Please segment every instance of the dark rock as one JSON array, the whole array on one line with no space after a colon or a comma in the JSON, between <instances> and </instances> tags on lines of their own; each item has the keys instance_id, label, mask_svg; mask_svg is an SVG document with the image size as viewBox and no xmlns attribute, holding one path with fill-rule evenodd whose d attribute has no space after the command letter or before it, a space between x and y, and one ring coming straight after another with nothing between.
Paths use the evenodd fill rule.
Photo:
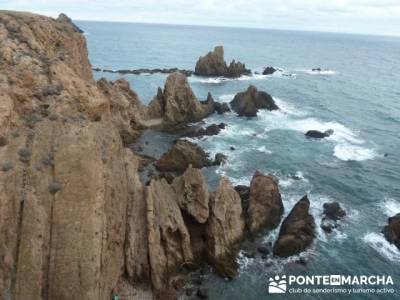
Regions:
<instances>
[{"instance_id":1,"label":"dark rock","mask_svg":"<svg viewBox=\"0 0 400 300\"><path fill-rule=\"evenodd\" d=\"M251 251L244 251L243 254L245 257L250 258L255 258L255 253Z\"/></svg>"},{"instance_id":2,"label":"dark rock","mask_svg":"<svg viewBox=\"0 0 400 300\"><path fill-rule=\"evenodd\" d=\"M240 116L253 117L257 115L258 109L262 109L275 110L280 109L275 103L272 97L267 93L262 91L258 91L256 87L251 85L245 92L238 93L230 103L233 110Z\"/></svg>"},{"instance_id":3,"label":"dark rock","mask_svg":"<svg viewBox=\"0 0 400 300\"><path fill-rule=\"evenodd\" d=\"M235 189L239 194L242 200L249 200L250 196L250 188L249 186L241 185L237 185L239 186L235 186Z\"/></svg>"},{"instance_id":4,"label":"dark rock","mask_svg":"<svg viewBox=\"0 0 400 300\"><path fill-rule=\"evenodd\" d=\"M225 164L227 160L227 156L221 153L217 153L215 156L214 165L218 165L219 166Z\"/></svg>"},{"instance_id":5,"label":"dark rock","mask_svg":"<svg viewBox=\"0 0 400 300\"><path fill-rule=\"evenodd\" d=\"M317 138L319 139L328 137L333 134L333 130L328 130L324 132L319 131L315 130L310 130L305 133L305 136L311 138Z\"/></svg>"},{"instance_id":6,"label":"dark rock","mask_svg":"<svg viewBox=\"0 0 400 300\"><path fill-rule=\"evenodd\" d=\"M320 72L323 70L320 68L313 68L312 71L315 72Z\"/></svg>"},{"instance_id":7,"label":"dark rock","mask_svg":"<svg viewBox=\"0 0 400 300\"><path fill-rule=\"evenodd\" d=\"M392 217L388 218L388 225L384 226L383 233L388 242L392 243L393 244L398 248L400 249L400 213Z\"/></svg>"},{"instance_id":8,"label":"dark rock","mask_svg":"<svg viewBox=\"0 0 400 300\"><path fill-rule=\"evenodd\" d=\"M182 134L180 134L180 137L187 137L196 138L206 136L210 136L217 135L220 133L221 129L225 129L225 125L226 124L223 123L219 124L212 124L206 127L207 128L195 127L189 127L184 129Z\"/></svg>"},{"instance_id":9,"label":"dark rock","mask_svg":"<svg viewBox=\"0 0 400 300\"><path fill-rule=\"evenodd\" d=\"M251 233L255 233L263 229L272 229L278 226L283 213L284 209L276 178L270 175L265 175L258 171L256 171L251 181L250 188L249 207L247 211L248 215L248 228Z\"/></svg>"},{"instance_id":10,"label":"dark rock","mask_svg":"<svg viewBox=\"0 0 400 300\"><path fill-rule=\"evenodd\" d=\"M61 190L62 189L62 185L61 184L57 182L54 182L49 185L48 189L51 194L55 194Z\"/></svg>"},{"instance_id":11,"label":"dark rock","mask_svg":"<svg viewBox=\"0 0 400 300\"><path fill-rule=\"evenodd\" d=\"M210 166L214 163L208 158L208 154L199 146L187 141L183 141L179 140L173 147L173 148L166 153L162 155L160 159L155 163L157 170L164 172L184 172L190 164L195 168L200 168Z\"/></svg>"},{"instance_id":12,"label":"dark rock","mask_svg":"<svg viewBox=\"0 0 400 300\"><path fill-rule=\"evenodd\" d=\"M7 139L4 137L0 136L0 147L6 146L8 143Z\"/></svg>"},{"instance_id":13,"label":"dark rock","mask_svg":"<svg viewBox=\"0 0 400 300\"><path fill-rule=\"evenodd\" d=\"M20 156L20 160L23 162L29 162L32 154L31 150L27 148L22 148L18 150L18 155Z\"/></svg>"},{"instance_id":14,"label":"dark rock","mask_svg":"<svg viewBox=\"0 0 400 300\"><path fill-rule=\"evenodd\" d=\"M209 298L209 294L208 289L204 288L199 288L197 291L196 295L201 299L207 299Z\"/></svg>"},{"instance_id":15,"label":"dark rock","mask_svg":"<svg viewBox=\"0 0 400 300\"><path fill-rule=\"evenodd\" d=\"M333 229L337 228L336 227L336 225L332 223L328 222L323 222L321 223L321 227L324 231L324 232L328 233L332 233Z\"/></svg>"},{"instance_id":16,"label":"dark rock","mask_svg":"<svg viewBox=\"0 0 400 300\"><path fill-rule=\"evenodd\" d=\"M205 56L199 58L196 64L195 70L195 74L201 76L216 76L235 77L239 77L245 74L250 74L251 72L250 70L246 69L245 64L238 62L232 61L228 67L224 59L224 50L222 46L218 46L213 49L215 50L210 52Z\"/></svg>"},{"instance_id":17,"label":"dark rock","mask_svg":"<svg viewBox=\"0 0 400 300\"><path fill-rule=\"evenodd\" d=\"M271 75L277 71L278 70L273 67L266 67L263 72L262 74L265 75Z\"/></svg>"},{"instance_id":18,"label":"dark rock","mask_svg":"<svg viewBox=\"0 0 400 300\"><path fill-rule=\"evenodd\" d=\"M236 150L236 148L232 146L230 148L231 152L232 151Z\"/></svg>"},{"instance_id":19,"label":"dark rock","mask_svg":"<svg viewBox=\"0 0 400 300\"><path fill-rule=\"evenodd\" d=\"M273 250L274 255L282 257L288 257L300 253L310 246L315 236L315 224L313 216L309 212L310 203L308 197L304 196L293 208L282 224L280 230L278 239L275 244Z\"/></svg>"},{"instance_id":20,"label":"dark rock","mask_svg":"<svg viewBox=\"0 0 400 300\"><path fill-rule=\"evenodd\" d=\"M224 103L215 102L214 107L215 105L215 110L218 114L222 115L223 114L231 111L227 103L223 102Z\"/></svg>"},{"instance_id":21,"label":"dark rock","mask_svg":"<svg viewBox=\"0 0 400 300\"><path fill-rule=\"evenodd\" d=\"M340 219L344 217L346 214L345 210L343 210L338 202L332 202L330 203L325 203L323 204L324 212L325 216L330 219L335 221Z\"/></svg>"},{"instance_id":22,"label":"dark rock","mask_svg":"<svg viewBox=\"0 0 400 300\"><path fill-rule=\"evenodd\" d=\"M270 246L264 245L260 245L262 246L257 247L257 251L262 254L267 255L272 252L271 251L271 250Z\"/></svg>"}]
</instances>

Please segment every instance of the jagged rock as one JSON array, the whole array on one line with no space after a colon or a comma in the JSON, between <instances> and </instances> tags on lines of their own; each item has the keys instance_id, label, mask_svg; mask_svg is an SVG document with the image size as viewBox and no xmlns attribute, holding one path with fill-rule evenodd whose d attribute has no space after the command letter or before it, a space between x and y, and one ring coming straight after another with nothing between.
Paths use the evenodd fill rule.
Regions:
<instances>
[{"instance_id":1,"label":"jagged rock","mask_svg":"<svg viewBox=\"0 0 400 300\"><path fill-rule=\"evenodd\" d=\"M346 214L345 210L343 209L342 208L338 202L332 202L330 203L325 203L323 204L324 214L326 217L332 220L336 221L344 217Z\"/></svg>"},{"instance_id":2,"label":"jagged rock","mask_svg":"<svg viewBox=\"0 0 400 300\"><path fill-rule=\"evenodd\" d=\"M233 100L230 103L232 109L240 116L253 117L257 115L258 109L262 109L275 110L279 109L275 103L272 97L267 93L262 91L258 91L256 87L251 85L248 89L244 92L237 93Z\"/></svg>"},{"instance_id":3,"label":"jagged rock","mask_svg":"<svg viewBox=\"0 0 400 300\"><path fill-rule=\"evenodd\" d=\"M173 148L166 153L162 155L160 159L156 162L155 166L159 171L168 172L168 171L183 172L191 165L195 168L201 168L213 165L212 162L208 157L207 153L200 147L188 141L179 140L173 147Z\"/></svg>"},{"instance_id":4,"label":"jagged rock","mask_svg":"<svg viewBox=\"0 0 400 300\"><path fill-rule=\"evenodd\" d=\"M313 216L309 212L310 203L308 197L304 196L301 200L298 201L284 221L281 226L278 239L275 243L273 251L274 255L282 257L288 257L300 253L310 246L315 237L315 224Z\"/></svg>"},{"instance_id":5,"label":"jagged rock","mask_svg":"<svg viewBox=\"0 0 400 300\"><path fill-rule=\"evenodd\" d=\"M246 69L245 65L239 62L232 61L228 67L224 59L224 50L222 46L218 46L214 48L214 51L209 52L206 56L200 57L196 64L195 71L195 75L206 76L216 76L235 77L239 77L245 74L250 74L251 72L250 70Z\"/></svg>"},{"instance_id":6,"label":"jagged rock","mask_svg":"<svg viewBox=\"0 0 400 300\"><path fill-rule=\"evenodd\" d=\"M267 176L258 171L254 175L251 181L250 188L249 207L247 212L248 214L248 228L251 233L255 233L263 229L274 229L279 223L284 210L284 209L277 181L274 177L269 175Z\"/></svg>"},{"instance_id":7,"label":"jagged rock","mask_svg":"<svg viewBox=\"0 0 400 300\"><path fill-rule=\"evenodd\" d=\"M235 245L242 239L244 232L245 225L242 213L242 209L240 196L231 185L228 179L222 177L217 190L210 200L210 216L207 225L207 234L209 257L213 266L218 274L232 279L236 274L237 270L236 253Z\"/></svg>"},{"instance_id":8,"label":"jagged rock","mask_svg":"<svg viewBox=\"0 0 400 300\"><path fill-rule=\"evenodd\" d=\"M320 139L323 138L328 137L334 133L334 131L332 130L328 130L324 132L319 131L315 130L310 130L305 133L305 136L309 138L316 138Z\"/></svg>"},{"instance_id":9,"label":"jagged rock","mask_svg":"<svg viewBox=\"0 0 400 300\"><path fill-rule=\"evenodd\" d=\"M155 288L160 289L166 285L170 274L175 273L181 265L187 262L192 262L194 258L189 232L185 224L178 205L174 188L163 179L159 180L152 180L146 189L147 217L149 260L150 262L152 283Z\"/></svg>"},{"instance_id":10,"label":"jagged rock","mask_svg":"<svg viewBox=\"0 0 400 300\"><path fill-rule=\"evenodd\" d=\"M156 96L149 105L148 110L149 117L157 119L161 119L164 124L171 126L179 124L183 124L197 122L208 116L214 112L214 101L209 93L207 100L203 102L198 101L189 84L185 75L179 72L176 72L169 75L166 81L163 92L160 88Z\"/></svg>"},{"instance_id":11,"label":"jagged rock","mask_svg":"<svg viewBox=\"0 0 400 300\"><path fill-rule=\"evenodd\" d=\"M199 223L204 223L207 221L209 214L209 196L208 187L205 179L203 175L199 169L192 168L191 164L182 176L175 178L172 185L175 190L177 194L177 202L181 209L186 211L190 215Z\"/></svg>"},{"instance_id":12,"label":"jagged rock","mask_svg":"<svg viewBox=\"0 0 400 300\"><path fill-rule=\"evenodd\" d=\"M225 164L228 158L227 156L221 153L217 153L215 156L214 162L214 166L215 165L219 166Z\"/></svg>"},{"instance_id":13,"label":"jagged rock","mask_svg":"<svg viewBox=\"0 0 400 300\"><path fill-rule=\"evenodd\" d=\"M263 73L261 74L266 75L271 75L277 71L278 70L273 67L266 67L263 71Z\"/></svg>"},{"instance_id":14,"label":"jagged rock","mask_svg":"<svg viewBox=\"0 0 400 300\"><path fill-rule=\"evenodd\" d=\"M219 124L212 124L206 127L207 128L197 127L191 127L187 129L184 133L179 136L183 137L192 137L190 138L198 137L209 136L218 135L222 129L225 129L226 125L227 124L221 123Z\"/></svg>"},{"instance_id":15,"label":"jagged rock","mask_svg":"<svg viewBox=\"0 0 400 300\"><path fill-rule=\"evenodd\" d=\"M383 233L385 237L389 242L393 244L398 248L400 249L400 213L392 217L388 218L388 225L384 226Z\"/></svg>"},{"instance_id":16,"label":"jagged rock","mask_svg":"<svg viewBox=\"0 0 400 300\"><path fill-rule=\"evenodd\" d=\"M59 15L57 19L60 22L62 22L70 24L76 31L80 33L84 33L85 32L78 27L78 26L73 23L71 18L70 18L66 15L63 13L59 14Z\"/></svg>"},{"instance_id":17,"label":"jagged rock","mask_svg":"<svg viewBox=\"0 0 400 300\"><path fill-rule=\"evenodd\" d=\"M223 102L224 103L215 102L215 111L220 115L222 115L223 114L231 111L227 103Z\"/></svg>"}]
</instances>

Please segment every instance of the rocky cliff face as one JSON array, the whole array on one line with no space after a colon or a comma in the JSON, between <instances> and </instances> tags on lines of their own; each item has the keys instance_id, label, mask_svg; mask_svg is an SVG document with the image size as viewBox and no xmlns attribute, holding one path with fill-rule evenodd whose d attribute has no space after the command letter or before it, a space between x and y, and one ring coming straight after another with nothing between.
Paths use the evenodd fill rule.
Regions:
<instances>
[{"instance_id":1,"label":"rocky cliff face","mask_svg":"<svg viewBox=\"0 0 400 300\"><path fill-rule=\"evenodd\" d=\"M239 196L226 179L222 179L217 192L211 197L203 176L199 170L186 165L182 175L169 183L162 179L152 179L147 187L140 182L138 173L139 163L138 157L124 145L131 143L142 127L153 125L155 119L159 118L169 124L193 121L208 115L214 106L211 98L202 103L195 98L183 74L175 73L168 78L164 91L160 90L151 108L144 107L126 81L120 80L112 83L105 80L93 81L85 39L67 16L54 19L26 13L0 12L0 170L0 297L7 299L109 299L113 293L125 290L134 291L140 282L161 289L169 284L170 276L186 265L196 266L209 262L229 277L234 271L235 244L241 239L244 226ZM136 295L152 295L147 292Z\"/></svg>"},{"instance_id":2,"label":"rocky cliff face","mask_svg":"<svg viewBox=\"0 0 400 300\"><path fill-rule=\"evenodd\" d=\"M234 60L228 66L224 59L224 50L222 46L217 46L213 50L203 57L200 57L197 62L195 68L195 74L202 76L216 76L235 77L239 77L242 75L249 74L252 72L246 68L244 63L238 62Z\"/></svg>"}]
</instances>

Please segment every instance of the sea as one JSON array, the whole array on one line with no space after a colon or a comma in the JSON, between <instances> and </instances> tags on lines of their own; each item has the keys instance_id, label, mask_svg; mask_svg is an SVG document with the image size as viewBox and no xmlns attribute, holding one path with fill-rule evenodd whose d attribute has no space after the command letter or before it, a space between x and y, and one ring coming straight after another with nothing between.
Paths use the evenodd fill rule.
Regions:
<instances>
[{"instance_id":1,"label":"sea","mask_svg":"<svg viewBox=\"0 0 400 300\"><path fill-rule=\"evenodd\" d=\"M110 69L171 68L194 70L197 59L218 45L224 45L226 61L234 59L245 62L254 74L234 79L191 76L188 80L198 99L204 100L210 91L216 101L230 102L236 94L252 85L272 95L280 110L271 112L262 109L255 119L240 118L233 113L212 116L204 120L204 125L223 122L229 125L218 135L195 141L212 155L223 153L229 157L225 166L203 169L211 188L215 189L221 176L227 176L234 185L249 183L255 171L273 174L278 178L286 215L300 198L307 194L311 202L311 210L316 222L316 239L312 246L300 255L286 259L246 255L243 249L237 258L240 266L238 277L232 281L217 277L210 270L202 273L203 287L207 288L210 299L226 300L231 299L400 299L400 250L388 243L381 232L388 218L400 212L400 37L329 33L216 27L77 21L77 25L84 30L88 45L90 60L94 68ZM345 275L354 276L391 276L395 284L381 286L367 285L355 286L360 291L348 294L329 291L335 286L286 285L286 293L276 294L268 292L269 278L280 276ZM141 101L147 105L155 95L158 87L163 87L167 75L160 74L122 75L99 72L94 72L95 79L105 77L110 80L125 78L139 95ZM175 137L165 133L146 131L139 141L147 153L158 157L170 148ZM325 233L320 227L324 202L337 201L348 213L332 233ZM307 139L303 134L309 130L329 130L335 131L330 137L320 140ZM259 238L263 242L273 242L277 236L279 228ZM271 66L281 69L272 75L261 75L263 67ZM395 289L385 293L377 288ZM376 292L360 290L374 287ZM313 293L312 289L320 287L322 291Z\"/></svg>"}]
</instances>

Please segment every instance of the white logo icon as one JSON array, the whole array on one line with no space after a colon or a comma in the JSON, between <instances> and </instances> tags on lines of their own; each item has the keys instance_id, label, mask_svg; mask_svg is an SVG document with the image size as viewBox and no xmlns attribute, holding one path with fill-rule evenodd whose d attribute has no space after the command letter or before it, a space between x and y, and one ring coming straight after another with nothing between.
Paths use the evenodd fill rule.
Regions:
<instances>
[{"instance_id":1,"label":"white logo icon","mask_svg":"<svg viewBox=\"0 0 400 300\"><path fill-rule=\"evenodd\" d=\"M269 279L268 288L268 292L274 294L286 293L287 289L287 284L286 277L285 275L281 276L276 275L275 277L270 277Z\"/></svg>"}]
</instances>

